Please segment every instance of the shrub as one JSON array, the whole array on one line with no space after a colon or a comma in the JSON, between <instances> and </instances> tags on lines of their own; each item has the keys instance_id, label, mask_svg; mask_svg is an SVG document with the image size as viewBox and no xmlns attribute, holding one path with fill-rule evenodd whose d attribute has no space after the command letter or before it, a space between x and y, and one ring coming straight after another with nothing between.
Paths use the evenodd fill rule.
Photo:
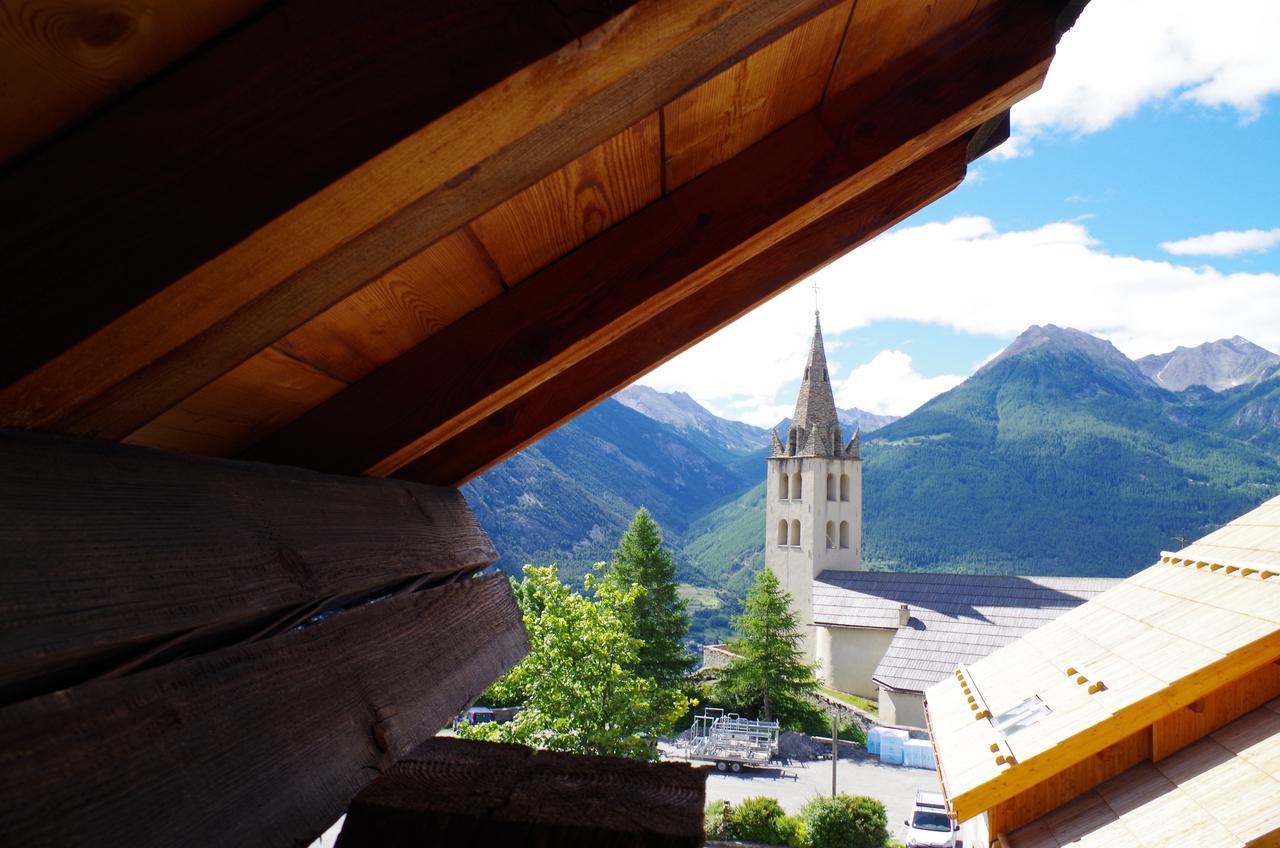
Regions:
<instances>
[{"instance_id":1,"label":"shrub","mask_svg":"<svg viewBox=\"0 0 1280 848\"><path fill-rule=\"evenodd\" d=\"M778 845L786 844L787 840L786 826L779 827L779 822L787 817L776 799L765 797L755 797L745 800L734 812L734 827L737 839L747 841Z\"/></svg>"},{"instance_id":2,"label":"shrub","mask_svg":"<svg viewBox=\"0 0 1280 848\"><path fill-rule=\"evenodd\" d=\"M867 734L864 728L856 721L848 721L839 725L838 732L841 739L853 742L865 750L867 743Z\"/></svg>"},{"instance_id":3,"label":"shrub","mask_svg":"<svg viewBox=\"0 0 1280 848\"><path fill-rule=\"evenodd\" d=\"M886 810L880 801L864 796L850 796L841 794L834 797L817 797L806 804L801 814L808 848L884 848L889 839Z\"/></svg>"},{"instance_id":4,"label":"shrub","mask_svg":"<svg viewBox=\"0 0 1280 848\"><path fill-rule=\"evenodd\" d=\"M724 817L723 810L726 802L722 799L708 804L704 813L704 834L707 839L731 840L736 838L736 832L733 817Z\"/></svg>"}]
</instances>

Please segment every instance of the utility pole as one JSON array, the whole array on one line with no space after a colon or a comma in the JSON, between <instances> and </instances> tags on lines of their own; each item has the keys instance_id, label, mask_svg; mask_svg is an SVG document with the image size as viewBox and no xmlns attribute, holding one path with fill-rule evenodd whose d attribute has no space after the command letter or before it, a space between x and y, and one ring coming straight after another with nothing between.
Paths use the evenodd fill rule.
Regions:
<instances>
[{"instance_id":1,"label":"utility pole","mask_svg":"<svg viewBox=\"0 0 1280 848\"><path fill-rule=\"evenodd\" d=\"M836 717L833 715L831 720L832 724L831 741L832 777L832 797L834 798L837 793L837 774L838 752L838 726Z\"/></svg>"}]
</instances>

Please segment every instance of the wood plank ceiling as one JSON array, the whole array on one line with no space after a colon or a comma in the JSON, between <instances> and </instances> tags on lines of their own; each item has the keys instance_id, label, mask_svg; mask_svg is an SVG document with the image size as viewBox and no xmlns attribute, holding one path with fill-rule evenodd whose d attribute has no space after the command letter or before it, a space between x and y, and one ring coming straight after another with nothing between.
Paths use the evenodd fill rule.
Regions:
<instances>
[{"instance_id":1,"label":"wood plank ceiling","mask_svg":"<svg viewBox=\"0 0 1280 848\"><path fill-rule=\"evenodd\" d=\"M0 422L184 451L450 484L463 481L959 183L969 160L1000 140L1008 108L1041 83L1058 37L1079 12L1080 0L936 0L766 0L558 4L530 0L518 27L495 0L420 10L406 0L381 0L358 14L341 2L282 3L244 20L256 3L217 8L158 4L129 19L134 30L165 33L113 58L110 72L78 58L110 24L75 23L75 43L55 39L0 62L0 74L32 92L22 128L0 138L11 161L0 177L0 274L7 280L0 327L6 358ZM240 24L152 82L85 117L115 87L137 82L238 19ZM0 19L0 43L17 43L35 22Z\"/></svg>"}]
</instances>

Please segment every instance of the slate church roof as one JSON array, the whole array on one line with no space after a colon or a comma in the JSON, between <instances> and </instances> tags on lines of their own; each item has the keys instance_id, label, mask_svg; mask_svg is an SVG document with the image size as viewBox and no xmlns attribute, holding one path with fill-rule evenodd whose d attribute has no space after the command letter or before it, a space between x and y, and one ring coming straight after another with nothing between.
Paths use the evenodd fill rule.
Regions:
<instances>
[{"instance_id":1,"label":"slate church roof","mask_svg":"<svg viewBox=\"0 0 1280 848\"><path fill-rule=\"evenodd\" d=\"M952 673L958 664L974 662L1123 581L1111 578L1031 577L933 573L855 572L827 570L821 573L812 586L813 617L815 625L898 630L872 676L877 682L894 690L920 692ZM899 606L909 606L909 621L899 627Z\"/></svg>"}]
</instances>

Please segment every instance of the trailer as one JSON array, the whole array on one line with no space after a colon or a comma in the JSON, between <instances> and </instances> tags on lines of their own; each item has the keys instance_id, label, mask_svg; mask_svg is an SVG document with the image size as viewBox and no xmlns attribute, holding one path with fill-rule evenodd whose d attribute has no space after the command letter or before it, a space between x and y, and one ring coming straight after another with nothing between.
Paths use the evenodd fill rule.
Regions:
<instances>
[{"instance_id":1,"label":"trailer","mask_svg":"<svg viewBox=\"0 0 1280 848\"><path fill-rule=\"evenodd\" d=\"M744 767L759 767L767 765L776 755L780 722L746 719L718 708L708 708L701 714L696 716L685 741L685 755L688 760L713 762L718 770L740 772Z\"/></svg>"}]
</instances>

